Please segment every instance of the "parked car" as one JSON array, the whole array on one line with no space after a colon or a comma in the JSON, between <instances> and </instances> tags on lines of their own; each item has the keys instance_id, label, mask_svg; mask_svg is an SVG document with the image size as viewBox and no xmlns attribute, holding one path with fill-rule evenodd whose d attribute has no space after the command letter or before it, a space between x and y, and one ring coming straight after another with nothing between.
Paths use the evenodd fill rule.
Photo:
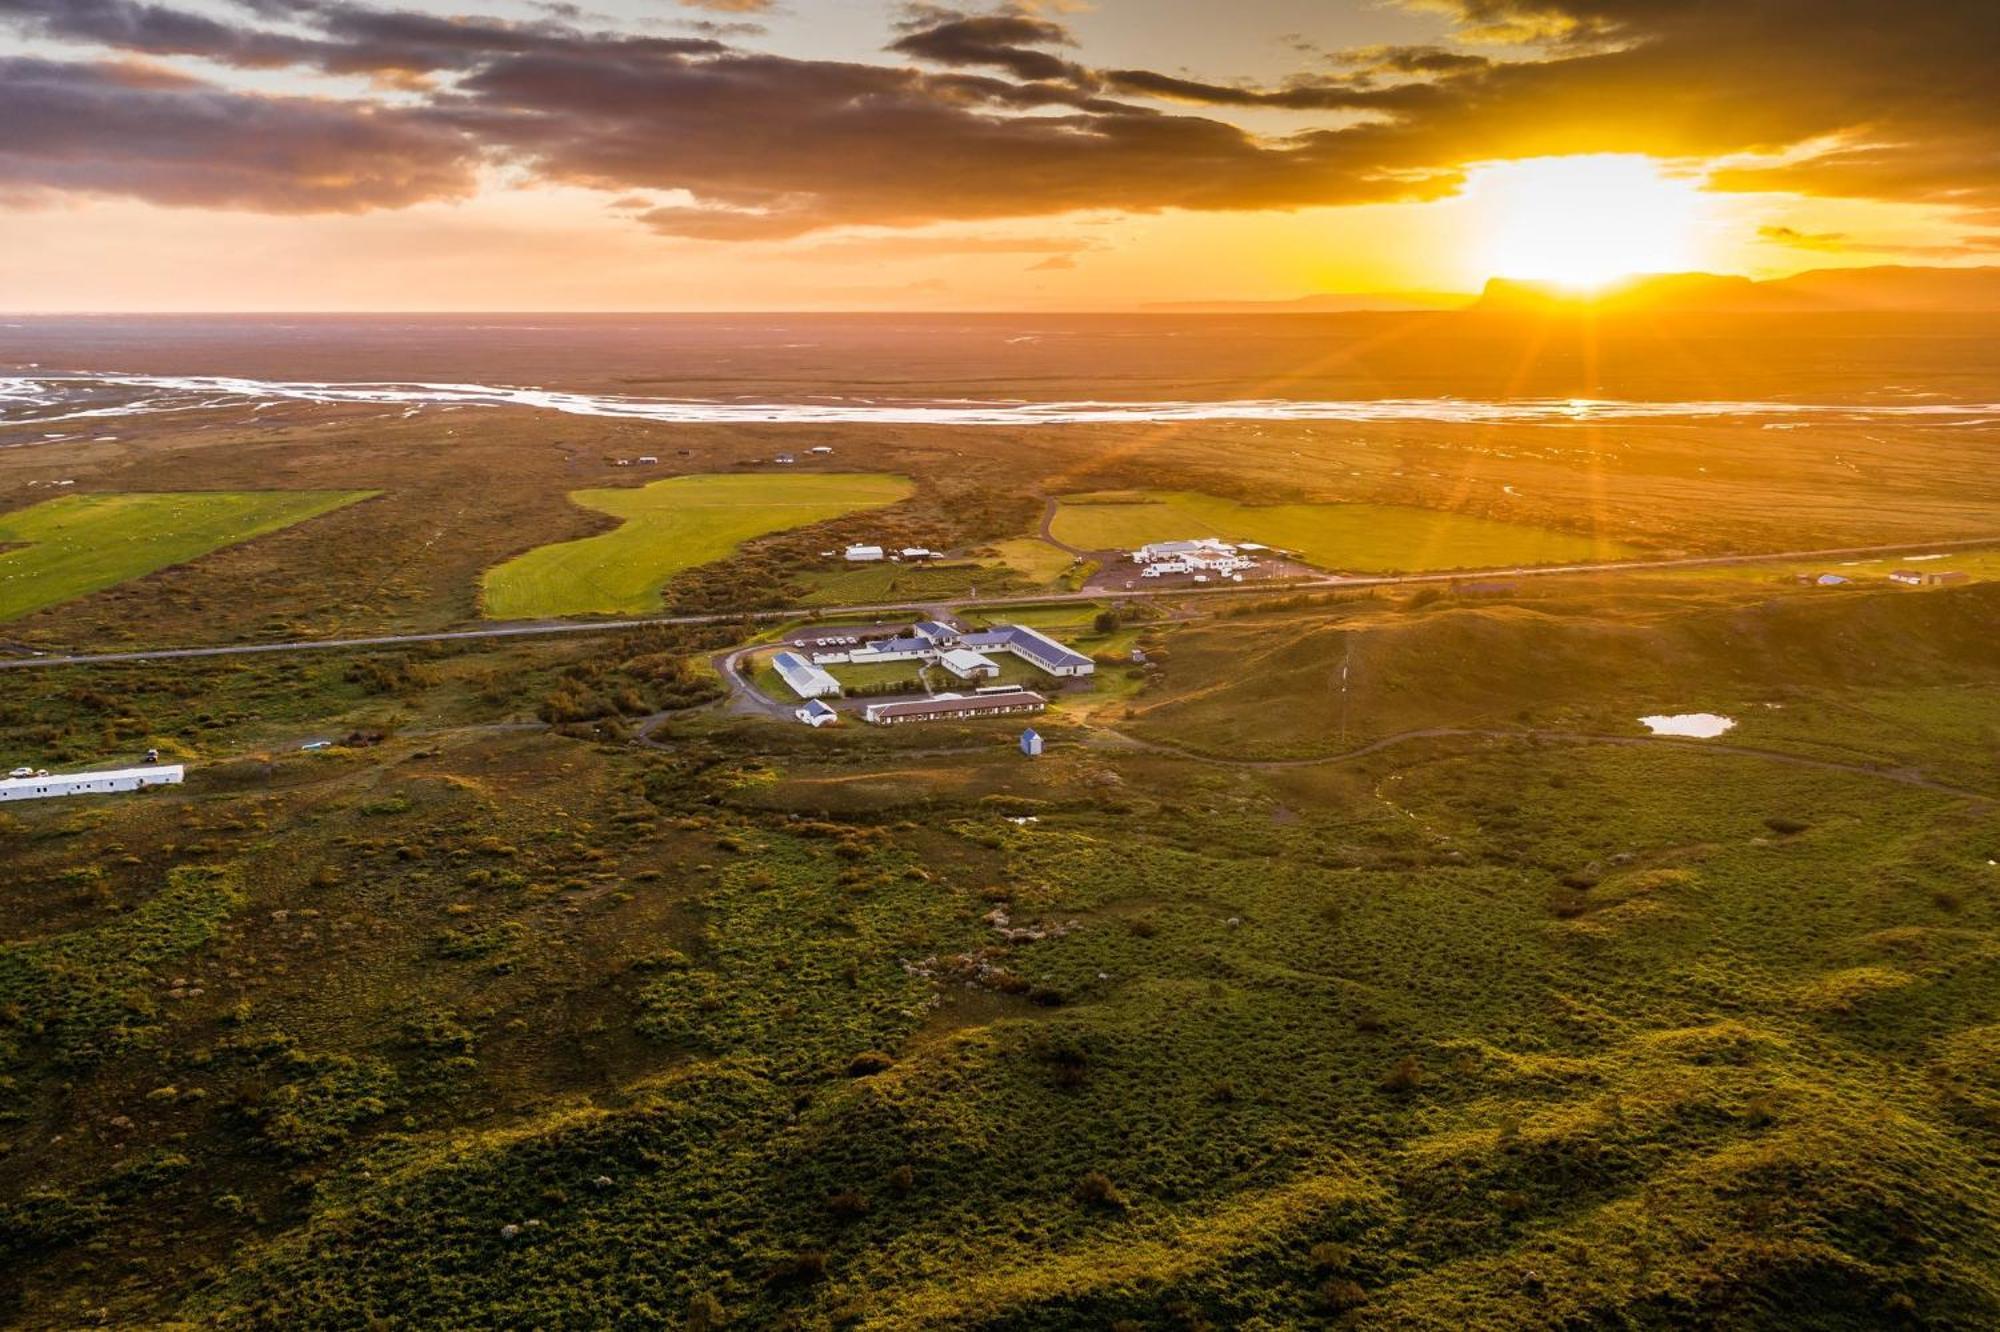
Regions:
<instances>
[{"instance_id":1,"label":"parked car","mask_svg":"<svg viewBox=\"0 0 2000 1332\"><path fill-rule=\"evenodd\" d=\"M35 770L29 767L18 767L8 772L8 777L11 779L29 778L35 776Z\"/></svg>"}]
</instances>

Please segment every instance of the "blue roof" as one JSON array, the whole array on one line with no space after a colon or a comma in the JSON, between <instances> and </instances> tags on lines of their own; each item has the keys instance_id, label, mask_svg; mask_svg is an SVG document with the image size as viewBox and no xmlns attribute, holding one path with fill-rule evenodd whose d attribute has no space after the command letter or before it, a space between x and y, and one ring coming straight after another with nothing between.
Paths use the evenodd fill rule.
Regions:
<instances>
[{"instance_id":1,"label":"blue roof","mask_svg":"<svg viewBox=\"0 0 2000 1332\"><path fill-rule=\"evenodd\" d=\"M1090 664L1090 658L1069 648L1044 634L1023 626L1005 626L962 637L963 646L974 648L992 648L1013 650L1033 658L1071 666Z\"/></svg>"},{"instance_id":2,"label":"blue roof","mask_svg":"<svg viewBox=\"0 0 2000 1332\"><path fill-rule=\"evenodd\" d=\"M924 637L956 637L958 632L950 625L934 620L919 621L912 629L916 635Z\"/></svg>"},{"instance_id":3,"label":"blue roof","mask_svg":"<svg viewBox=\"0 0 2000 1332\"><path fill-rule=\"evenodd\" d=\"M903 637L884 640L879 640L865 646L863 650L877 653L900 652L921 652L930 651L934 646L930 640L917 637Z\"/></svg>"},{"instance_id":4,"label":"blue roof","mask_svg":"<svg viewBox=\"0 0 2000 1332\"><path fill-rule=\"evenodd\" d=\"M819 699L815 698L809 701L800 711L816 716L823 715L837 715L834 709Z\"/></svg>"},{"instance_id":5,"label":"blue roof","mask_svg":"<svg viewBox=\"0 0 2000 1332\"><path fill-rule=\"evenodd\" d=\"M805 668L810 665L800 656L791 652L779 652L772 658L774 667L781 669L792 669Z\"/></svg>"}]
</instances>

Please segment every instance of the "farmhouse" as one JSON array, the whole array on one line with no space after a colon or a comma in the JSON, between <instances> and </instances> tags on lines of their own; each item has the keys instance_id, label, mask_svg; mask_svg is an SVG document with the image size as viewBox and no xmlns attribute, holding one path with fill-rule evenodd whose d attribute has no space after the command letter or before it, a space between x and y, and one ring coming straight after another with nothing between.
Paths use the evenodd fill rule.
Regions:
<instances>
[{"instance_id":1,"label":"farmhouse","mask_svg":"<svg viewBox=\"0 0 2000 1332\"><path fill-rule=\"evenodd\" d=\"M834 709L818 698L813 698L795 712L795 716L803 723L816 728L838 722L838 714Z\"/></svg>"},{"instance_id":2,"label":"farmhouse","mask_svg":"<svg viewBox=\"0 0 2000 1332\"><path fill-rule=\"evenodd\" d=\"M871 704L865 708L864 717L870 724L884 725L976 719L1013 714L1041 712L1046 709L1047 701L1042 695L1026 690L1013 690L1005 692L984 692L971 696L940 694L925 700Z\"/></svg>"},{"instance_id":3,"label":"farmhouse","mask_svg":"<svg viewBox=\"0 0 2000 1332\"><path fill-rule=\"evenodd\" d=\"M879 545L857 545L846 546L843 557L850 562L874 562L883 560L885 556L884 548Z\"/></svg>"},{"instance_id":4,"label":"farmhouse","mask_svg":"<svg viewBox=\"0 0 2000 1332\"><path fill-rule=\"evenodd\" d=\"M794 652L778 652L772 659L772 665L787 685L801 698L812 699L828 696L838 696L843 692L839 681L823 670Z\"/></svg>"},{"instance_id":5,"label":"farmhouse","mask_svg":"<svg viewBox=\"0 0 2000 1332\"><path fill-rule=\"evenodd\" d=\"M1910 569L1891 570L1887 575L1888 580L1895 583L1908 586L1922 586L1926 580L1925 574L1921 571Z\"/></svg>"},{"instance_id":6,"label":"farmhouse","mask_svg":"<svg viewBox=\"0 0 2000 1332\"><path fill-rule=\"evenodd\" d=\"M69 774L43 774L25 777L0 779L0 802L49 798L76 795L135 791L149 786L179 784L184 780L184 766L176 764Z\"/></svg>"}]
</instances>

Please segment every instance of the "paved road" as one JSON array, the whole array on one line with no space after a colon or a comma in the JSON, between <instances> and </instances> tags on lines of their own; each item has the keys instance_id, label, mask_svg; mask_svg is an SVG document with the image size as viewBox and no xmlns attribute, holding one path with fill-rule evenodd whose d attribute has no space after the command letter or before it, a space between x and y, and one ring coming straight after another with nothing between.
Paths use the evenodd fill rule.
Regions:
<instances>
[{"instance_id":1,"label":"paved road","mask_svg":"<svg viewBox=\"0 0 2000 1332\"><path fill-rule=\"evenodd\" d=\"M1912 552L1943 552L2000 546L2000 535L1960 540L1782 552L1500 568L1442 573L1359 577L1325 576L1317 578L1194 587L962 598L939 603L937 608L954 611L1012 605L1164 598L1181 599L1450 583L1470 579L1518 579L1566 575L1639 572L1748 564L1855 559ZM0 670L45 668L224 657L570 635L596 635L657 626L694 625L797 619L816 614L828 618L875 614L908 609L907 601L831 607L797 607L782 610L586 621L553 621L438 632L195 647L173 647L0 659Z\"/></svg>"}]
</instances>

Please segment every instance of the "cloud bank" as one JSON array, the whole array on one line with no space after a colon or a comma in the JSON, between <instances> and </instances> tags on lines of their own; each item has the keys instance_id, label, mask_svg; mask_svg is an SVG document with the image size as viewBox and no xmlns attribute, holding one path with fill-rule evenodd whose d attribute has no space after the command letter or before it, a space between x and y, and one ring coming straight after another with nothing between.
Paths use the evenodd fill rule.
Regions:
<instances>
[{"instance_id":1,"label":"cloud bank","mask_svg":"<svg viewBox=\"0 0 2000 1332\"><path fill-rule=\"evenodd\" d=\"M1249 86L1153 70L1095 68L1048 6L979 13L917 7L874 61L803 60L700 35L670 37L587 27L561 9L540 21L457 18L330 0L237 0L233 20L142 0L0 0L0 26L28 39L37 54L0 60L0 200L66 193L283 213L390 208L469 194L487 169L545 182L674 198L635 215L660 234L718 240L782 238L847 224L896 227L1073 212L1278 209L1433 198L1456 190L1467 162L1555 153L1624 152L1724 160L1715 187L1944 204L1974 223L2000 223L2000 85L1989 69L2000 40L2000 5L1978 0L1662 0L1407 0L1448 16L1457 39L1436 45L1336 50L1281 85ZM303 88L337 75L339 91L312 96L250 91L231 71L278 71ZM1230 116L1274 112L1290 130L1255 132ZM756 0L711 0L690 7L738 14L767 8Z\"/></svg>"}]
</instances>

